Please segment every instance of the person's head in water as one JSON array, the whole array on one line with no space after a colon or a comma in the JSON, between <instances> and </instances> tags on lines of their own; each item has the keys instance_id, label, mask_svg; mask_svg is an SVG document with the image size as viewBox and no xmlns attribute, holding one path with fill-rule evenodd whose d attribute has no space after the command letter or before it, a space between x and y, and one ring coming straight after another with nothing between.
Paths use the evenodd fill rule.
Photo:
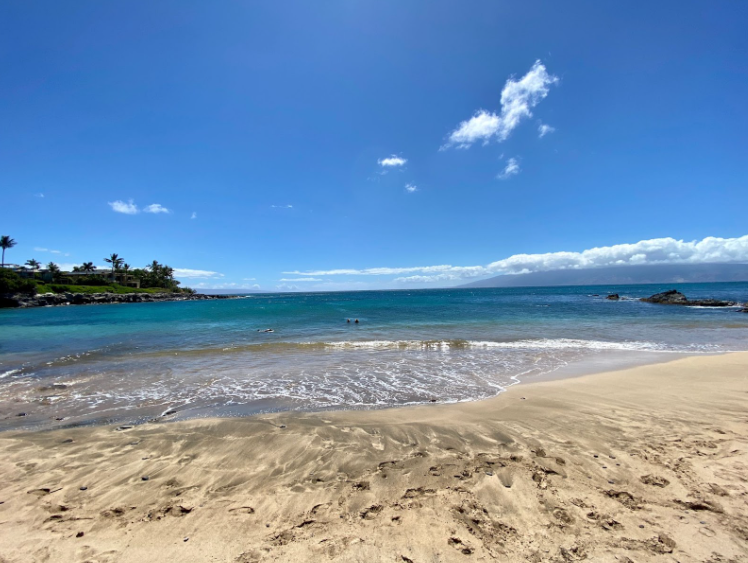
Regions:
<instances>
[{"instance_id":1,"label":"person's head in water","mask_svg":"<svg viewBox=\"0 0 748 563\"><path fill-rule=\"evenodd\" d=\"M359 322L359 320L357 319L355 319L355 324L358 324Z\"/></svg>"},{"instance_id":2,"label":"person's head in water","mask_svg":"<svg viewBox=\"0 0 748 563\"><path fill-rule=\"evenodd\" d=\"M350 323L351 322L350 319L347 319L347 323Z\"/></svg>"}]
</instances>

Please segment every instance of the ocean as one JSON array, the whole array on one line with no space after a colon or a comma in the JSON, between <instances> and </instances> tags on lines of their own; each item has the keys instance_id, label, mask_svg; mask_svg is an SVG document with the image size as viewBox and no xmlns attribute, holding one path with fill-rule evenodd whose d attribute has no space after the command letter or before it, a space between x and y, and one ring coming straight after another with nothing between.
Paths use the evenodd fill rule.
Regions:
<instances>
[{"instance_id":1,"label":"ocean","mask_svg":"<svg viewBox=\"0 0 748 563\"><path fill-rule=\"evenodd\" d=\"M369 408L476 400L491 397L516 382L666 360L684 354L709 354L748 349L748 315L732 309L666 306L643 303L636 299L675 287L690 297L748 301L748 283L468 289L275 294L255 294L228 300L58 307L0 310L0 429L179 419L209 416L243 416L270 411ZM614 302L605 298L611 292L625 298Z\"/></svg>"}]
</instances>

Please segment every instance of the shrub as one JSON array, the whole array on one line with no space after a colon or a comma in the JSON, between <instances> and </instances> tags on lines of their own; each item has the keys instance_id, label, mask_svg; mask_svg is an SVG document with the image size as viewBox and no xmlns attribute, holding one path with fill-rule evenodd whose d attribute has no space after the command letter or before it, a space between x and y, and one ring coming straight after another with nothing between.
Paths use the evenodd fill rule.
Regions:
<instances>
[{"instance_id":1,"label":"shrub","mask_svg":"<svg viewBox=\"0 0 748 563\"><path fill-rule=\"evenodd\" d=\"M20 276L11 270L2 268L0 271L0 294L7 293L15 293L36 294L36 284L33 280L20 278Z\"/></svg>"}]
</instances>

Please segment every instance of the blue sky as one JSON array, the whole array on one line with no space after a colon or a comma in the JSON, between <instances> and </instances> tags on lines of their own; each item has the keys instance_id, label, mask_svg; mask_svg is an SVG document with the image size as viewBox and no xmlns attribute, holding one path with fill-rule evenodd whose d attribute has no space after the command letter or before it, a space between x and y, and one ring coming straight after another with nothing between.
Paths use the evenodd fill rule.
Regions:
<instances>
[{"instance_id":1,"label":"blue sky","mask_svg":"<svg viewBox=\"0 0 748 563\"><path fill-rule=\"evenodd\" d=\"M196 287L260 287L264 289L339 289L450 286L494 274L555 268L672 261L748 261L745 212L748 207L748 5L744 2L445 2L441 1L239 2L5 2L0 5L0 232L19 241L6 258L19 264L30 258L66 264L96 262L115 251L136 267L157 259L177 268L184 284Z\"/></svg>"}]
</instances>

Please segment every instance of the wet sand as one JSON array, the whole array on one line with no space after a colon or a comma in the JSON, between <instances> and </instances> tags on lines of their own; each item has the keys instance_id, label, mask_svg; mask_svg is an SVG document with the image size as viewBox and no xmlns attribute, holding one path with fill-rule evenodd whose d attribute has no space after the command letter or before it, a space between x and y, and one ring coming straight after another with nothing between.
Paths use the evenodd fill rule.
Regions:
<instances>
[{"instance_id":1,"label":"wet sand","mask_svg":"<svg viewBox=\"0 0 748 563\"><path fill-rule=\"evenodd\" d=\"M667 363L575 378L517 385L495 398L479 402L370 411L265 415L242 419L216 419L150 424L119 430L111 426L0 434L0 562L213 562L318 561L427 563L481 561L748 562L748 352L717 356L684 358Z\"/></svg>"}]
</instances>

